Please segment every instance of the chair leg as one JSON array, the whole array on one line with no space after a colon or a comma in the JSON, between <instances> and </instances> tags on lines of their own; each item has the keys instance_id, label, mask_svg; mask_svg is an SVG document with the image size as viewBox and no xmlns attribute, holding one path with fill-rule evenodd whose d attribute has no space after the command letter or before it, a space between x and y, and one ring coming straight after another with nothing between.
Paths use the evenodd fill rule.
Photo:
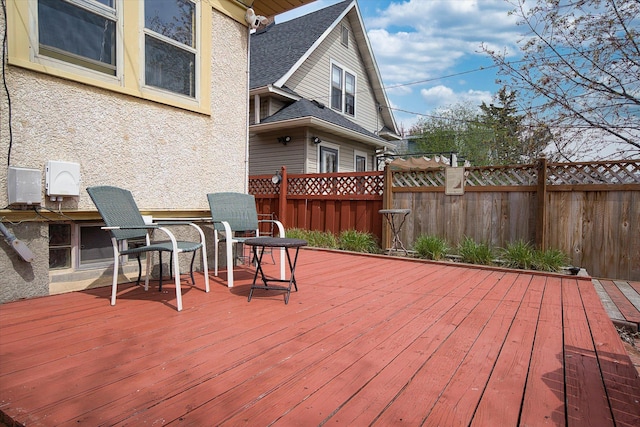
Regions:
<instances>
[{"instance_id":1,"label":"chair leg","mask_svg":"<svg viewBox=\"0 0 640 427\"><path fill-rule=\"evenodd\" d=\"M145 291L148 291L149 286L150 270L151 272L150 266L151 268L151 253L147 251L146 256L146 266L145 285Z\"/></svg>"},{"instance_id":2,"label":"chair leg","mask_svg":"<svg viewBox=\"0 0 640 427\"><path fill-rule=\"evenodd\" d=\"M117 286L117 282L119 266L119 254L117 250L116 244L114 244L114 262L113 271L112 286L111 305L115 305L116 303Z\"/></svg>"},{"instance_id":3,"label":"chair leg","mask_svg":"<svg viewBox=\"0 0 640 427\"><path fill-rule=\"evenodd\" d=\"M228 287L230 288L234 286L234 279L233 275L234 269L233 246L233 242L231 238L226 238L226 251L227 271L227 275Z\"/></svg>"},{"instance_id":4,"label":"chair leg","mask_svg":"<svg viewBox=\"0 0 640 427\"><path fill-rule=\"evenodd\" d=\"M194 263L196 255L196 251L194 251L192 257L190 269L190 276L192 281L192 285L196 286L195 285L195 281L193 271Z\"/></svg>"},{"instance_id":5,"label":"chair leg","mask_svg":"<svg viewBox=\"0 0 640 427\"><path fill-rule=\"evenodd\" d=\"M141 276L141 264L140 255L138 252L137 256L138 268L139 266L138 272L138 276L137 280L136 285L139 285L140 284Z\"/></svg>"},{"instance_id":6,"label":"chair leg","mask_svg":"<svg viewBox=\"0 0 640 427\"><path fill-rule=\"evenodd\" d=\"M214 230L214 276L217 277L218 275L218 263L219 249L218 251L219 242L218 237L217 230Z\"/></svg>"},{"instance_id":7,"label":"chair leg","mask_svg":"<svg viewBox=\"0 0 640 427\"><path fill-rule=\"evenodd\" d=\"M179 266L178 255L177 251L173 251L172 253L174 268L174 274L176 290L177 311L182 311L182 299L180 283L180 273Z\"/></svg>"},{"instance_id":8,"label":"chair leg","mask_svg":"<svg viewBox=\"0 0 640 427\"><path fill-rule=\"evenodd\" d=\"M162 265L162 251L158 251L159 253L159 291L162 291L163 270Z\"/></svg>"}]
</instances>

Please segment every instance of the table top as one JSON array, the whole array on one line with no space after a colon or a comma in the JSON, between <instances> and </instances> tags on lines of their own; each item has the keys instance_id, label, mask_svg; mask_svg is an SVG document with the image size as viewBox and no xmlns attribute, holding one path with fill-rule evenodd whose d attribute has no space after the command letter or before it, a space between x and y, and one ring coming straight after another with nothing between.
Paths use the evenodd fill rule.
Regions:
<instances>
[{"instance_id":1,"label":"table top","mask_svg":"<svg viewBox=\"0 0 640 427\"><path fill-rule=\"evenodd\" d=\"M411 209L382 209L378 211L381 214L407 214L411 213Z\"/></svg>"},{"instance_id":2,"label":"table top","mask_svg":"<svg viewBox=\"0 0 640 427\"><path fill-rule=\"evenodd\" d=\"M301 239L288 238L268 237L256 237L254 238L249 238L244 241L245 244L251 246L274 247L298 247L305 246L309 243L305 240Z\"/></svg>"}]
</instances>

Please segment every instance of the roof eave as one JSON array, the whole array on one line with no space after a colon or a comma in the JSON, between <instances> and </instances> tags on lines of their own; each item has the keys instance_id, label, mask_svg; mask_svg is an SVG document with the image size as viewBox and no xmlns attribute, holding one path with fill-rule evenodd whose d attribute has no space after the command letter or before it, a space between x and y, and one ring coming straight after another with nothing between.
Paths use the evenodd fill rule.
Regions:
<instances>
[{"instance_id":1,"label":"roof eave","mask_svg":"<svg viewBox=\"0 0 640 427\"><path fill-rule=\"evenodd\" d=\"M377 138L362 134L362 133L336 125L316 117L309 116L304 117L268 123L253 124L249 126L249 132L255 134L299 127L310 127L358 142L378 148L395 148L395 144Z\"/></svg>"}]
</instances>

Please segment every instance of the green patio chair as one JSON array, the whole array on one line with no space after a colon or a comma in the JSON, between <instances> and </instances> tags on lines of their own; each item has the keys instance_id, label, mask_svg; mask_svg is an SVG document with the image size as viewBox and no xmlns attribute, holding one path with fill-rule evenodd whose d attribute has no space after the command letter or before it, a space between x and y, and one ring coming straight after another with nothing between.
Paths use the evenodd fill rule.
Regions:
<instances>
[{"instance_id":1,"label":"green patio chair","mask_svg":"<svg viewBox=\"0 0 640 427\"><path fill-rule=\"evenodd\" d=\"M182 310L182 297L180 283L180 272L178 254L185 252L193 252L190 274L193 286L195 283L193 275L193 267L197 250L201 249L204 273L206 292L210 292L205 239L202 229L194 223L173 221L148 224L143 219L130 191L112 186L95 186L86 189L106 225L102 228L110 232L114 255L113 277L111 301L111 305L115 305L116 301L119 260L121 255L135 255L138 259L139 272L138 281L139 283L141 271L140 254L150 252L158 252L160 256L160 288L162 283L162 252L170 252L176 289L177 307L178 312ZM171 225L188 225L194 227L200 235L200 242L179 241L167 227ZM165 234L170 240L156 241L151 238L151 232L156 230ZM145 285L145 290L148 290L150 265L150 257L147 255ZM135 241L140 243L129 245L128 241Z\"/></svg>"},{"instance_id":2,"label":"green patio chair","mask_svg":"<svg viewBox=\"0 0 640 427\"><path fill-rule=\"evenodd\" d=\"M233 267L234 263L233 248L234 244L243 243L247 238L260 236L259 223L271 223L277 225L279 237L285 237L284 227L280 221L273 219L258 220L258 216L254 196L249 194L228 192L206 194L210 207L211 215L214 226L214 275L218 276L219 243L224 241L226 249L227 271L227 279L228 287L234 287ZM280 261L280 267L281 279L285 278L285 257L281 248Z\"/></svg>"}]
</instances>

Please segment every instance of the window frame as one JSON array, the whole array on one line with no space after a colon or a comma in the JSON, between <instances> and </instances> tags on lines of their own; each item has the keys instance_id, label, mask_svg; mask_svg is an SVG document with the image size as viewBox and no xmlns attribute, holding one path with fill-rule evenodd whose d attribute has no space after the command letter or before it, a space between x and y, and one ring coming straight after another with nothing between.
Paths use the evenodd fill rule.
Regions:
<instances>
[{"instance_id":1,"label":"window frame","mask_svg":"<svg viewBox=\"0 0 640 427\"><path fill-rule=\"evenodd\" d=\"M111 8L96 2L92 3L86 0L66 0L73 6L82 9L115 21L115 62L115 75L108 74L98 70L62 58L66 56L73 57L71 53L62 53L56 57L40 53L39 24L39 0L28 0L28 6L32 24L29 29L29 39L33 40L32 47L29 51L30 60L34 63L49 69L60 70L65 73L69 73L109 84L121 84L124 58L123 52L124 48L121 35L123 31L123 0L114 0L115 14L111 15Z\"/></svg>"},{"instance_id":2,"label":"window frame","mask_svg":"<svg viewBox=\"0 0 640 427\"><path fill-rule=\"evenodd\" d=\"M140 16L141 20L140 25L141 33L140 48L140 74L139 78L142 83L142 91L148 93L153 93L172 98L188 100L198 100L200 95L201 57L200 51L201 47L202 32L201 27L201 1L189 0L183 0L193 4L194 12L195 25L193 29L194 33L194 43L195 47L191 47L177 41L154 31L146 27L145 16L145 3L152 0L144 0L140 2L141 8ZM153 86L146 83L146 36L152 37L157 41L194 54L195 59L194 70L194 95L193 97L168 90L157 86Z\"/></svg>"},{"instance_id":3,"label":"window frame","mask_svg":"<svg viewBox=\"0 0 640 427\"><path fill-rule=\"evenodd\" d=\"M367 171L368 169L368 164L369 162L367 153L358 150L354 150L354 170L355 172L359 172L357 167L358 163L358 158L360 158L364 159L364 167L363 172Z\"/></svg>"},{"instance_id":4,"label":"window frame","mask_svg":"<svg viewBox=\"0 0 640 427\"><path fill-rule=\"evenodd\" d=\"M338 62L331 60L330 63L330 99L331 109L347 116L355 118L357 114L357 86L358 82L357 73L343 66ZM340 80L341 84L340 89L340 103L341 105L339 109L334 104L334 88L338 88L334 84L334 69L340 70ZM353 77L353 90L348 92L347 89L347 76ZM350 97L353 101L353 112L348 112L347 107L348 103L347 98Z\"/></svg>"},{"instance_id":5,"label":"window frame","mask_svg":"<svg viewBox=\"0 0 640 427\"><path fill-rule=\"evenodd\" d=\"M318 159L318 173L338 173L340 170L340 146L333 144L323 142L318 145L318 149L317 153ZM323 160L323 151L327 151L335 153L335 171L331 172L326 172L326 166Z\"/></svg>"},{"instance_id":6,"label":"window frame","mask_svg":"<svg viewBox=\"0 0 640 427\"><path fill-rule=\"evenodd\" d=\"M348 27L342 23L341 28L341 44L347 48L349 47L349 35L350 31Z\"/></svg>"}]
</instances>

